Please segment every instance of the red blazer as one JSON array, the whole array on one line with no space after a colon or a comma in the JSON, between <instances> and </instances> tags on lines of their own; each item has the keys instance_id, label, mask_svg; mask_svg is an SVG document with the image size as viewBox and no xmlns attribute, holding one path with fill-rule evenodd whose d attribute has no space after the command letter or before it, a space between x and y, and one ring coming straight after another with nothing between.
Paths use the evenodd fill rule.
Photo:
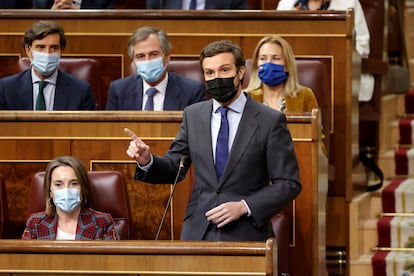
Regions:
<instances>
[{"instance_id":1,"label":"red blazer","mask_svg":"<svg viewBox=\"0 0 414 276\"><path fill-rule=\"evenodd\" d=\"M89 208L81 209L78 220L75 240L112 240L117 239L114 227L114 223L110 214L96 211ZM26 227L22 235L22 239L33 239L56 240L58 216L57 213L52 217L47 216L46 212L39 212L37 213L31 214L26 223Z\"/></svg>"}]
</instances>

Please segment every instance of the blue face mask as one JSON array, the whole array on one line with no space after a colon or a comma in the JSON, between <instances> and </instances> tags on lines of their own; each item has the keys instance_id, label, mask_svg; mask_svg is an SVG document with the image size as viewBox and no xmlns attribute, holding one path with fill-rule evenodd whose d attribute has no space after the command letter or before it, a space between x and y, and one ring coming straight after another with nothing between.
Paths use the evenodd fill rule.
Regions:
<instances>
[{"instance_id":1,"label":"blue face mask","mask_svg":"<svg viewBox=\"0 0 414 276\"><path fill-rule=\"evenodd\" d=\"M58 189L53 192L54 196L54 203L56 207L66 212L70 212L74 210L79 206L81 202L80 197L80 189L76 188L66 188L62 189Z\"/></svg>"},{"instance_id":2,"label":"blue face mask","mask_svg":"<svg viewBox=\"0 0 414 276\"><path fill-rule=\"evenodd\" d=\"M42 75L49 75L53 73L57 68L59 64L60 58L60 54L52 54L34 51L32 49L32 58L31 62L33 67L37 71Z\"/></svg>"},{"instance_id":3,"label":"blue face mask","mask_svg":"<svg viewBox=\"0 0 414 276\"><path fill-rule=\"evenodd\" d=\"M137 73L146 81L152 83L150 82L155 82L160 79L165 70L162 57L157 58L146 61L137 61L135 62L137 69Z\"/></svg>"},{"instance_id":4,"label":"blue face mask","mask_svg":"<svg viewBox=\"0 0 414 276\"><path fill-rule=\"evenodd\" d=\"M288 73L284 71L284 66L282 65L271 63L266 63L261 65L258 69L258 75L261 81L271 87L278 85L282 83L288 79Z\"/></svg>"}]
</instances>

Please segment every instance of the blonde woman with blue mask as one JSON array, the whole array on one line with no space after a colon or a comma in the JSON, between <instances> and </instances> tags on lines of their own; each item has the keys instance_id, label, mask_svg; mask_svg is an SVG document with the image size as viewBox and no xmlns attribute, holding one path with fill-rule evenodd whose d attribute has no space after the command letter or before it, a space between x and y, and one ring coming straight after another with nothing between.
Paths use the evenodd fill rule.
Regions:
<instances>
[{"instance_id":1,"label":"blonde woman with blue mask","mask_svg":"<svg viewBox=\"0 0 414 276\"><path fill-rule=\"evenodd\" d=\"M274 109L284 112L311 112L313 108L318 108L318 104L315 96L311 89L300 84L298 78L295 57L292 49L286 40L278 36L268 36L261 39L255 48L252 60L250 81L247 90L254 99Z\"/></svg>"}]
</instances>

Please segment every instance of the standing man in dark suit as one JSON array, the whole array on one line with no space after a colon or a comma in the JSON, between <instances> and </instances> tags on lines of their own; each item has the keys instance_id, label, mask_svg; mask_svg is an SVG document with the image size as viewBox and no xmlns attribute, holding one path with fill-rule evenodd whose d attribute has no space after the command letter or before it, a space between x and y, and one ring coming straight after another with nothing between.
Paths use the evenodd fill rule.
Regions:
<instances>
[{"instance_id":1,"label":"standing man in dark suit","mask_svg":"<svg viewBox=\"0 0 414 276\"><path fill-rule=\"evenodd\" d=\"M48 21L40 21L33 24L31 28L27 30L23 39L23 45L27 55L31 61L31 68L17 74L5 77L0 80L0 110L92 110L96 108L95 102L90 84L58 69L59 62L62 52L67 44L63 28L54 22Z\"/></svg>"},{"instance_id":2,"label":"standing man in dark suit","mask_svg":"<svg viewBox=\"0 0 414 276\"><path fill-rule=\"evenodd\" d=\"M33 8L36 9L115 9L115 0L33 0Z\"/></svg>"},{"instance_id":3,"label":"standing man in dark suit","mask_svg":"<svg viewBox=\"0 0 414 276\"><path fill-rule=\"evenodd\" d=\"M107 110L182 110L189 105L204 100L205 96L205 89L202 83L171 72L166 71L170 57L171 45L165 32L156 28L147 26L137 29L130 38L128 44L128 51L129 55L135 62L137 74L111 82L109 89L109 94L106 107Z\"/></svg>"},{"instance_id":4,"label":"standing man in dark suit","mask_svg":"<svg viewBox=\"0 0 414 276\"><path fill-rule=\"evenodd\" d=\"M149 147L129 129L125 129L132 139L126 153L137 162L135 179L156 184L173 183L181 167L179 180L183 179L189 166L193 162L195 181L193 190L188 203L181 235L182 240L245 241L263 241L272 236L271 217L294 199L301 191L298 166L290 133L287 127L285 115L257 102L241 91L241 85L245 71L245 62L241 48L230 41L217 41L207 45L201 52L200 61L207 85L207 92L212 99L192 105L184 109L182 125L168 152L163 156L152 155ZM227 135L222 131L227 128Z\"/></svg>"},{"instance_id":5,"label":"standing man in dark suit","mask_svg":"<svg viewBox=\"0 0 414 276\"><path fill-rule=\"evenodd\" d=\"M147 9L200 9L198 10L207 9L216 9L239 10L243 10L247 9L247 0L205 0L203 1L197 0L193 2L194 7L191 7L191 0L146 0L146 5Z\"/></svg>"}]
</instances>

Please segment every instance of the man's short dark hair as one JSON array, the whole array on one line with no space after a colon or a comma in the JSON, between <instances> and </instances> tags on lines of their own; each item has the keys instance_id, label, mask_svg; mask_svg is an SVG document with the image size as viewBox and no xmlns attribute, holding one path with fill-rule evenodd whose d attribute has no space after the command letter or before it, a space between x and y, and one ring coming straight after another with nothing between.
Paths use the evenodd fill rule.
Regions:
<instances>
[{"instance_id":1,"label":"man's short dark hair","mask_svg":"<svg viewBox=\"0 0 414 276\"><path fill-rule=\"evenodd\" d=\"M52 21L40 21L33 24L30 29L27 30L24 36L23 41L23 47L32 45L33 41L37 40L42 39L48 35L58 33L60 37L60 46L62 50L65 49L66 45L66 40L63 28L59 25L56 23Z\"/></svg>"},{"instance_id":2,"label":"man's short dark hair","mask_svg":"<svg viewBox=\"0 0 414 276\"><path fill-rule=\"evenodd\" d=\"M214 56L221 53L232 53L234 57L236 67L237 71L241 68L240 67L245 65L245 59L241 47L237 44L229 40L219 40L221 41L217 41L210 43L203 48L200 55L200 66L203 73L203 68L202 64L205 58Z\"/></svg>"}]
</instances>

